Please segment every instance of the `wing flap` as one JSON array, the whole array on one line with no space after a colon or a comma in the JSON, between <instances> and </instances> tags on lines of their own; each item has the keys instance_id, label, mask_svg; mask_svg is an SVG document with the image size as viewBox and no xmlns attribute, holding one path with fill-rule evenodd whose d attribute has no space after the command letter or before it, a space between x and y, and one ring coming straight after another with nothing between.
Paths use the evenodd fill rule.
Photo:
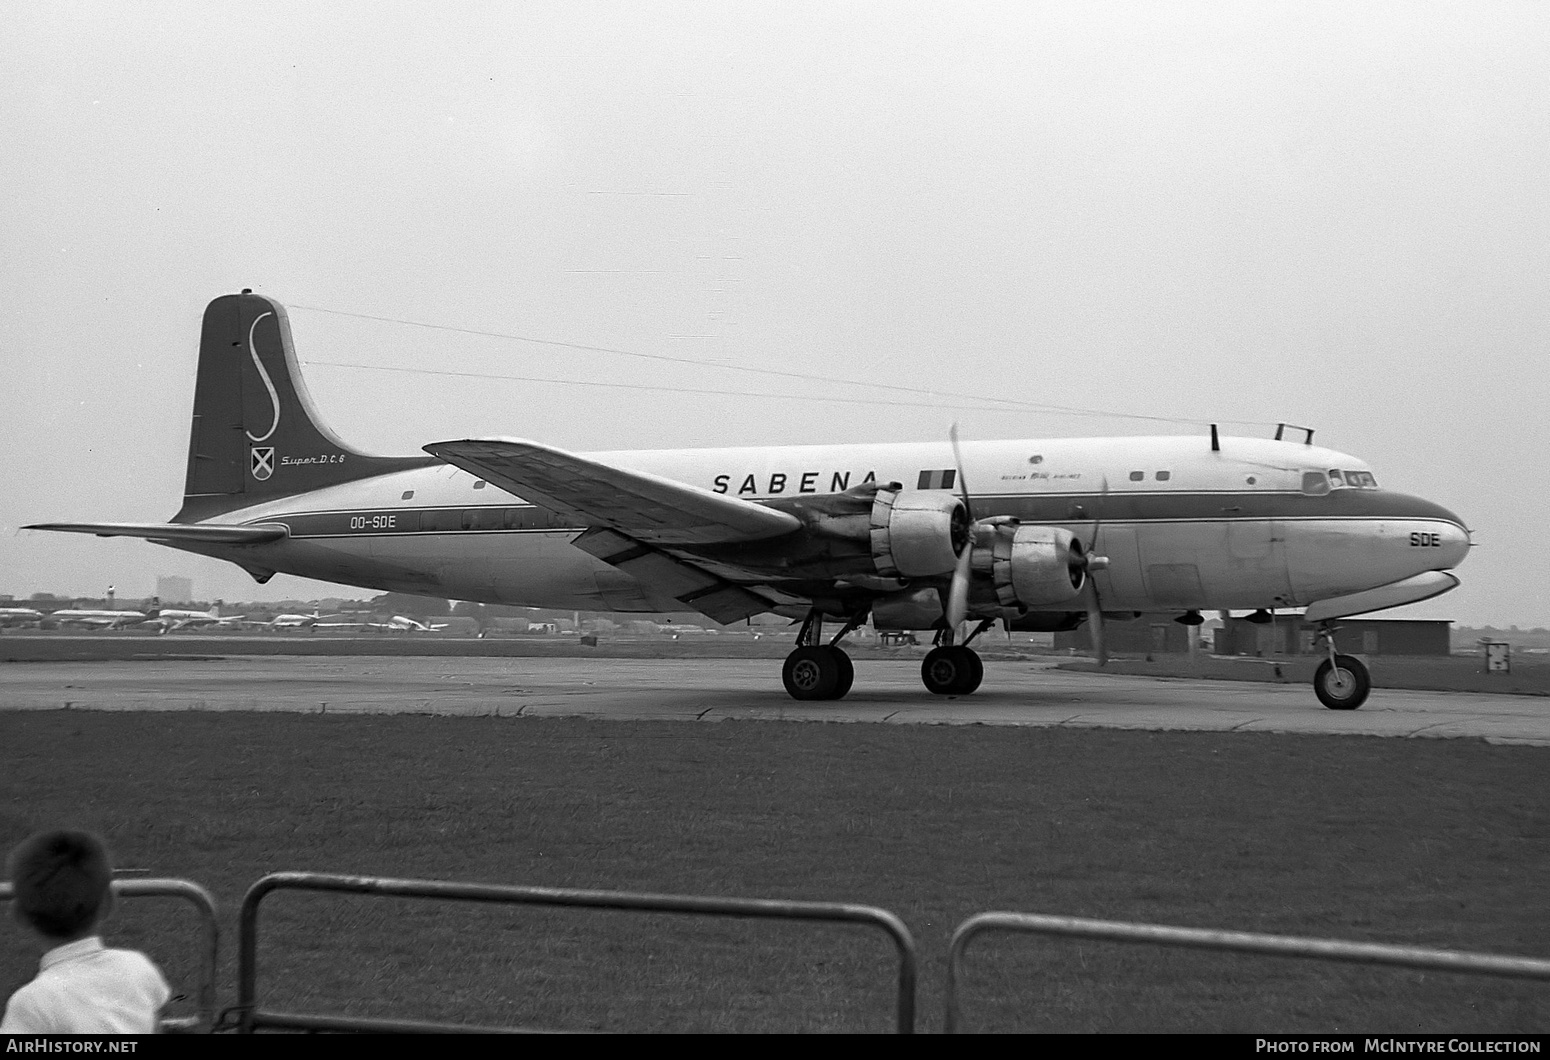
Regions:
<instances>
[{"instance_id":1,"label":"wing flap","mask_svg":"<svg viewBox=\"0 0 1550 1060\"><path fill-rule=\"evenodd\" d=\"M611 529L594 528L575 538L574 545L665 595L671 596L687 607L706 615L725 625L772 609L772 602L749 590Z\"/></svg>"},{"instance_id":2,"label":"wing flap","mask_svg":"<svg viewBox=\"0 0 1550 1060\"><path fill-rule=\"evenodd\" d=\"M696 544L760 540L781 536L800 528L800 521L788 513L643 472L619 468L540 443L514 439L468 439L426 444L425 451L537 504L581 514L591 523L621 530L638 540L669 544Z\"/></svg>"},{"instance_id":3,"label":"wing flap","mask_svg":"<svg viewBox=\"0 0 1550 1060\"><path fill-rule=\"evenodd\" d=\"M46 523L29 525L22 528L29 529L92 534L102 537L134 537L157 541L189 542L193 543L249 545L281 540L288 535L285 526L275 524L240 526L201 524L106 523Z\"/></svg>"}]
</instances>

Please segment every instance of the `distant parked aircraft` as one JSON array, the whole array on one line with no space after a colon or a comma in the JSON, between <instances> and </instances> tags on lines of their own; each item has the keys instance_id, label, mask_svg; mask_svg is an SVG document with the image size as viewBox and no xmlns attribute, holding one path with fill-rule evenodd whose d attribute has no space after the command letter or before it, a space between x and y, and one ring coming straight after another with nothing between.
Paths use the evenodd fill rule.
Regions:
<instances>
[{"instance_id":1,"label":"distant parked aircraft","mask_svg":"<svg viewBox=\"0 0 1550 1060\"><path fill-rule=\"evenodd\" d=\"M118 629L143 623L148 616L144 612L129 610L85 609L60 609L45 616L45 624L67 628L72 627L102 629Z\"/></svg>"},{"instance_id":2,"label":"distant parked aircraft","mask_svg":"<svg viewBox=\"0 0 1550 1060\"><path fill-rule=\"evenodd\" d=\"M266 625L273 629L300 628L309 628L315 625L322 616L315 610L311 615L297 614L282 614L277 616Z\"/></svg>"},{"instance_id":3,"label":"distant parked aircraft","mask_svg":"<svg viewBox=\"0 0 1550 1060\"><path fill-rule=\"evenodd\" d=\"M0 608L0 628L37 626L42 624L43 612L30 608L8 608Z\"/></svg>"},{"instance_id":4,"label":"distant parked aircraft","mask_svg":"<svg viewBox=\"0 0 1550 1060\"><path fill-rule=\"evenodd\" d=\"M158 625L163 633L191 627L207 627L213 625L229 627L240 622L242 615L223 616L219 614L219 607L206 611L166 608L161 608L153 605L142 625Z\"/></svg>"}]
</instances>

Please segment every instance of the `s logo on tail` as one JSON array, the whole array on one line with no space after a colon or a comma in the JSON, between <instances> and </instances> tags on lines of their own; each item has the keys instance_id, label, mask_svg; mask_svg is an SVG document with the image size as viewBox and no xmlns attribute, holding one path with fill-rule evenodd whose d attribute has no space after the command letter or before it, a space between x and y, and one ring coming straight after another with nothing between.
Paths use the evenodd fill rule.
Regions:
<instances>
[{"instance_id":1,"label":"s logo on tail","mask_svg":"<svg viewBox=\"0 0 1550 1060\"><path fill-rule=\"evenodd\" d=\"M252 442L262 442L271 437L279 426L280 418L280 401L274 385L257 352L256 347L255 333L259 323L266 318L274 315L272 311L263 313L254 319L249 329L248 338L248 346L251 358L268 392L273 408L273 420L268 430L261 436L255 436L250 431L245 432ZM259 473L258 453L262 450L254 450L253 474L257 480L269 479L272 469L272 448L267 451L271 458L267 469L263 474Z\"/></svg>"}]
</instances>

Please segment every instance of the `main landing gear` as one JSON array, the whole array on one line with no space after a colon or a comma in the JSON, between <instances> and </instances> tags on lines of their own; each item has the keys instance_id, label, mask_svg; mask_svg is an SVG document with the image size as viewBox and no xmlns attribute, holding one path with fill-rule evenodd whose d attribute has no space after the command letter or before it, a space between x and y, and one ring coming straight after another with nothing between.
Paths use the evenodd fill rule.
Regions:
<instances>
[{"instance_id":1,"label":"main landing gear","mask_svg":"<svg viewBox=\"0 0 1550 1060\"><path fill-rule=\"evenodd\" d=\"M822 615L815 610L805 620L798 636L796 649L788 655L783 666L782 679L787 692L796 700L833 700L843 698L852 686L854 674L851 659L837 644L865 620L865 612L851 618L836 636L827 644L822 643Z\"/></svg>"},{"instance_id":2,"label":"main landing gear","mask_svg":"<svg viewBox=\"0 0 1550 1060\"><path fill-rule=\"evenodd\" d=\"M1328 708L1334 710L1353 710L1359 708L1368 697L1371 686L1370 675L1365 665L1356 657L1336 653L1332 626L1325 624L1319 630L1317 636L1325 645L1328 656L1317 668L1314 679L1315 692L1319 700Z\"/></svg>"},{"instance_id":3,"label":"main landing gear","mask_svg":"<svg viewBox=\"0 0 1550 1060\"><path fill-rule=\"evenodd\" d=\"M935 641L936 645L923 661L921 671L922 680L928 691L940 695L967 695L976 690L983 679L984 667L981 659L967 644L992 625L994 620L985 620L960 644L954 644L954 632L950 629L939 630Z\"/></svg>"}]
</instances>

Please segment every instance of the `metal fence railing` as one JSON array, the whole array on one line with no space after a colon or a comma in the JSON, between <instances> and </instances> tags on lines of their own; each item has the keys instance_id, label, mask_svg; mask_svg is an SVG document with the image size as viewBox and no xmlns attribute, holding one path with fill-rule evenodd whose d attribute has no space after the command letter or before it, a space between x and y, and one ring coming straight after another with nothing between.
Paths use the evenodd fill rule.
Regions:
<instances>
[{"instance_id":1,"label":"metal fence railing","mask_svg":"<svg viewBox=\"0 0 1550 1060\"><path fill-rule=\"evenodd\" d=\"M363 1019L269 1011L258 1008L257 956L259 903L276 890L326 891L385 896L722 917L852 923L880 929L892 939L898 953L896 1031L907 1034L914 1031L917 964L914 941L905 925L894 914L876 907L839 903L671 895L481 884L293 872L267 874L248 889L240 909L238 1000L232 1015L239 1030L247 1034L262 1028L322 1031L403 1032L523 1032L522 1028L501 1028L402 1020Z\"/></svg>"},{"instance_id":2,"label":"metal fence railing","mask_svg":"<svg viewBox=\"0 0 1550 1060\"><path fill-rule=\"evenodd\" d=\"M1550 960L1511 956L1349 941L1179 927L1034 914L987 912L968 918L955 930L950 946L945 1005L945 1032L961 1031L962 1017L959 989L966 952L971 941L984 932L996 931L1103 940L1125 943L1212 950L1442 971L1463 974L1550 981Z\"/></svg>"},{"instance_id":3,"label":"metal fence railing","mask_svg":"<svg viewBox=\"0 0 1550 1060\"><path fill-rule=\"evenodd\" d=\"M216 1006L215 980L218 957L219 933L215 901L208 891L192 881L174 878L152 878L148 879L114 879L112 885L115 895L122 898L143 897L174 897L186 900L194 906L201 920L201 936L199 960L199 978L195 996L196 1016L166 1016L161 1021L162 1030L170 1032L210 1031L214 1026ZM13 895L11 883L0 881L0 901L9 901Z\"/></svg>"}]
</instances>

